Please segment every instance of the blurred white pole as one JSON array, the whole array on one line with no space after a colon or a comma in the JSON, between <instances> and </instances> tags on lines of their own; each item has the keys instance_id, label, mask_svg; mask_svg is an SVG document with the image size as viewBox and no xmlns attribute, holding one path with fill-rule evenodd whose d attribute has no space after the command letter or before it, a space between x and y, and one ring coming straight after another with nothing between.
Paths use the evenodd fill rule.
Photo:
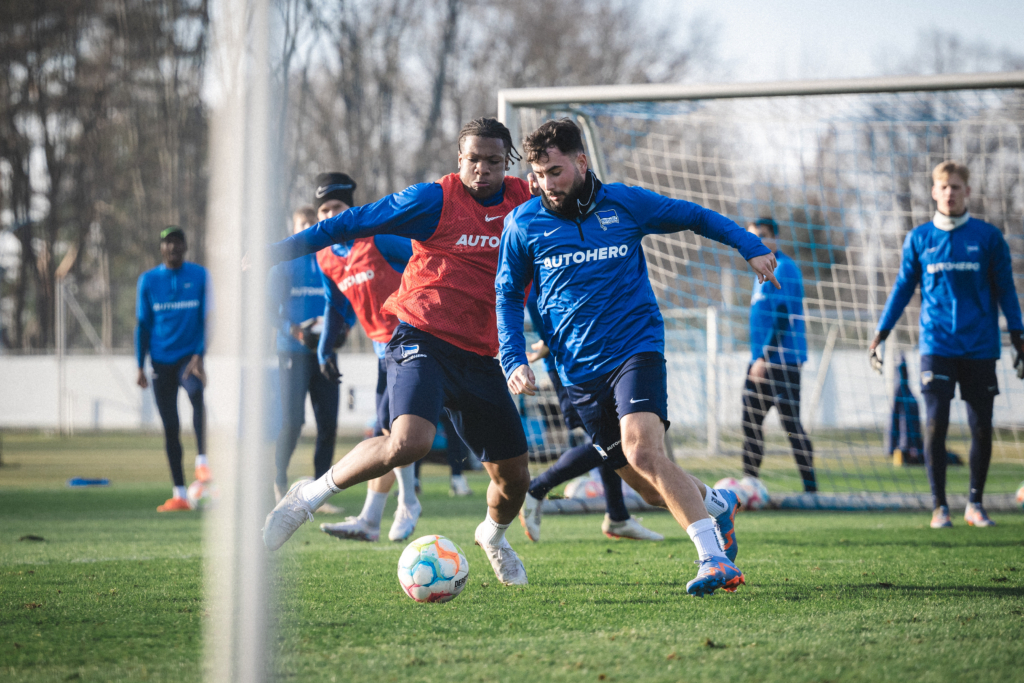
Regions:
<instances>
[{"instance_id":1,"label":"blurred white pole","mask_svg":"<svg viewBox=\"0 0 1024 683\"><path fill-rule=\"evenodd\" d=\"M718 413L718 378L717 374L718 360L718 334L717 311L714 306L707 306L706 343L707 347L706 394L707 451L709 456L717 455L719 444Z\"/></svg>"},{"instance_id":2,"label":"blurred white pole","mask_svg":"<svg viewBox=\"0 0 1024 683\"><path fill-rule=\"evenodd\" d=\"M271 142L278 139L271 129L270 26L268 0L226 0L218 4L214 17L211 81L215 104L211 137L211 188L208 220L209 258L216 296L211 353L220 357L231 371L208 381L226 384L232 403L218 406L219 421L210 424L210 464L221 495L219 505L206 520L207 595L210 617L205 635L206 681L260 683L272 677L272 652L268 632L271 598L268 577L269 565L260 530L273 503L270 491L271 452L264 425L268 341L264 291L266 268L263 246L268 243L270 222L277 213L271 189L276 151ZM247 251L252 267L248 272L241 272L241 259Z\"/></svg>"}]
</instances>

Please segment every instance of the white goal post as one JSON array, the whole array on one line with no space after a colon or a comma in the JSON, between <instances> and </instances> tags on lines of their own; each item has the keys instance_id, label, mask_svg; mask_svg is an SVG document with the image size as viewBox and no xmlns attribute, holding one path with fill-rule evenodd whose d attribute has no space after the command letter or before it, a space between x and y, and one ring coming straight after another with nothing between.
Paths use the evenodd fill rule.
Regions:
<instances>
[{"instance_id":1,"label":"white goal post","mask_svg":"<svg viewBox=\"0 0 1024 683\"><path fill-rule=\"evenodd\" d=\"M946 158L966 163L971 171L971 214L999 226L1010 245L1018 294L1024 293L1024 71L840 80L700 85L663 84L509 89L498 91L498 114L518 142L544 120L568 115L582 127L590 165L603 182L624 182L711 208L742 224L769 215L780 223L779 248L795 259L803 273L809 358L802 370L802 421L813 442L820 494L815 500L794 494L788 504L833 507L930 507L929 487L923 468L894 466L889 447L896 368L905 359L913 393L918 394L918 297L912 301L886 344L885 378L871 373L865 352L898 269L902 240L910 229L931 219L930 170ZM740 476L744 435L740 420L742 390L749 358L747 326L752 278L745 262L725 246L687 233L645 238L648 269L665 318L673 452L702 476ZM1012 492L1024 477L1024 387L1011 371L1005 333L1004 352L998 367L1001 394L996 401L993 461L985 496L988 507L1013 506ZM774 415L766 421L763 476L772 492L800 492L801 485L785 434ZM969 437L961 401L955 401L948 448L966 460ZM540 460L552 458L564 436L539 426L531 432L531 447ZM965 500L964 469L951 468L948 489L954 506ZM521 403L527 423L543 421L528 400Z\"/></svg>"}]
</instances>

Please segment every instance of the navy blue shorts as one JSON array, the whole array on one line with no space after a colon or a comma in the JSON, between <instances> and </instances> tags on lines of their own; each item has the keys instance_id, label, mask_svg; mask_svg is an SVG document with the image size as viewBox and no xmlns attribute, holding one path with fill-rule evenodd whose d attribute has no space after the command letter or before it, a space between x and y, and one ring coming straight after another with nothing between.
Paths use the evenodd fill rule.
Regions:
<instances>
[{"instance_id":1,"label":"navy blue shorts","mask_svg":"<svg viewBox=\"0 0 1024 683\"><path fill-rule=\"evenodd\" d=\"M559 406L565 423L568 429L572 430L576 428L584 428L583 423L578 414L566 389L562 383L557 371L551 369L548 373L549 378L552 383L559 401Z\"/></svg>"},{"instance_id":2,"label":"navy blue shorts","mask_svg":"<svg viewBox=\"0 0 1024 683\"><path fill-rule=\"evenodd\" d=\"M520 416L508 388L498 360L466 351L403 322L399 324L388 346L386 355L391 419L407 414L415 415L437 425L442 408L446 410L458 435L485 463L506 460L527 453L527 443Z\"/></svg>"},{"instance_id":3,"label":"navy blue shorts","mask_svg":"<svg viewBox=\"0 0 1024 683\"><path fill-rule=\"evenodd\" d=\"M566 390L592 441L608 464L616 470L627 465L621 443L620 419L628 414L642 412L656 413L661 419L667 431L670 424L667 418L667 381L666 364L663 354L656 352L642 352L630 357L614 370L599 377L580 384L567 386Z\"/></svg>"},{"instance_id":4,"label":"navy blue shorts","mask_svg":"<svg viewBox=\"0 0 1024 683\"><path fill-rule=\"evenodd\" d=\"M387 364L385 358L378 358L378 380L376 390L376 406L377 426L378 430L386 429L390 429L391 418L390 417L390 405L387 378Z\"/></svg>"},{"instance_id":5,"label":"navy blue shorts","mask_svg":"<svg viewBox=\"0 0 1024 683\"><path fill-rule=\"evenodd\" d=\"M999 393L996 371L996 359L973 359L960 357L954 358L929 355L921 355L921 391L948 401L953 398L956 385L960 384L960 398L969 402L986 399L990 399Z\"/></svg>"}]
</instances>

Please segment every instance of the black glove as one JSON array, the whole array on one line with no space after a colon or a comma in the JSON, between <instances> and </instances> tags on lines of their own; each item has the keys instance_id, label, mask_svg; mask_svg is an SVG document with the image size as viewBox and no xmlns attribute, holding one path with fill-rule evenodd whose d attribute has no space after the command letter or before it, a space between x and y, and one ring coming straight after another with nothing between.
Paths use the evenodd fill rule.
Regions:
<instances>
[{"instance_id":1,"label":"black glove","mask_svg":"<svg viewBox=\"0 0 1024 683\"><path fill-rule=\"evenodd\" d=\"M1024 343L1022 343L1022 336L1020 332L1012 331L1010 335L1013 348L1013 366L1016 371L1017 378L1024 380L1024 353L1021 352L1024 347Z\"/></svg>"},{"instance_id":2,"label":"black glove","mask_svg":"<svg viewBox=\"0 0 1024 683\"><path fill-rule=\"evenodd\" d=\"M326 360L326 362L320 364L320 370L322 375L329 381L336 384L341 384L342 374L339 370L337 364L336 359L332 356Z\"/></svg>"},{"instance_id":3,"label":"black glove","mask_svg":"<svg viewBox=\"0 0 1024 683\"><path fill-rule=\"evenodd\" d=\"M889 335L890 330L879 330L876 334L874 342L876 347L869 349L869 361L872 369L879 374L883 374L883 355L881 346L881 342L885 341Z\"/></svg>"},{"instance_id":4,"label":"black glove","mask_svg":"<svg viewBox=\"0 0 1024 683\"><path fill-rule=\"evenodd\" d=\"M302 340L306 347L312 350L316 350L318 346L321 334L323 331L323 317L317 317L305 320L298 325L302 335Z\"/></svg>"}]
</instances>

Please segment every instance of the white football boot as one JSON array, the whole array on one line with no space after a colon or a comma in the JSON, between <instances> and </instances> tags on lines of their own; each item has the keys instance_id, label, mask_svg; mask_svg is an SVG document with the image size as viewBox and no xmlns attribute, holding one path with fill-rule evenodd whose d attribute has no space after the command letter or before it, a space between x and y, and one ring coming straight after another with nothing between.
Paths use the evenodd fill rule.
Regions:
<instances>
[{"instance_id":1,"label":"white football boot","mask_svg":"<svg viewBox=\"0 0 1024 683\"><path fill-rule=\"evenodd\" d=\"M450 491L450 496L455 497L460 497L469 496L473 494L472 490L469 487L466 479L464 475L460 474L451 476Z\"/></svg>"},{"instance_id":2,"label":"white football boot","mask_svg":"<svg viewBox=\"0 0 1024 683\"><path fill-rule=\"evenodd\" d=\"M389 540L394 541L402 541L411 536L414 531L422 510L422 507L418 502L416 506L411 508L400 504L396 510L394 516L394 520L388 535Z\"/></svg>"},{"instance_id":3,"label":"white football boot","mask_svg":"<svg viewBox=\"0 0 1024 683\"><path fill-rule=\"evenodd\" d=\"M302 481L296 481L291 487L286 494L271 512L267 516L263 530L263 536L266 547L273 551L281 547L304 522L313 520L313 514L305 500L299 494L300 488L308 482Z\"/></svg>"},{"instance_id":4,"label":"white football boot","mask_svg":"<svg viewBox=\"0 0 1024 683\"><path fill-rule=\"evenodd\" d=\"M356 540L370 542L376 542L379 538L379 526L375 527L370 524L370 522L360 517L348 517L344 522L338 523L329 523L321 524L320 528L323 532L338 538Z\"/></svg>"},{"instance_id":5,"label":"white football boot","mask_svg":"<svg viewBox=\"0 0 1024 683\"><path fill-rule=\"evenodd\" d=\"M527 538L534 542L539 542L541 519L541 511L543 500L539 500L527 493L523 506L519 514L519 518Z\"/></svg>"},{"instance_id":6,"label":"white football boot","mask_svg":"<svg viewBox=\"0 0 1024 683\"><path fill-rule=\"evenodd\" d=\"M610 538L617 539L624 538L636 540L656 541L660 541L664 540L664 536L643 527L635 517L631 517L624 521L618 522L612 521L606 512L601 528L603 533Z\"/></svg>"},{"instance_id":7,"label":"white football boot","mask_svg":"<svg viewBox=\"0 0 1024 683\"><path fill-rule=\"evenodd\" d=\"M474 535L474 542L483 549L493 569L498 580L505 585L527 585L528 581L525 569L518 556L508 543L507 539L502 538L504 544L495 546L486 544L480 540L481 536L480 532L489 524L485 521L478 526Z\"/></svg>"}]
</instances>

